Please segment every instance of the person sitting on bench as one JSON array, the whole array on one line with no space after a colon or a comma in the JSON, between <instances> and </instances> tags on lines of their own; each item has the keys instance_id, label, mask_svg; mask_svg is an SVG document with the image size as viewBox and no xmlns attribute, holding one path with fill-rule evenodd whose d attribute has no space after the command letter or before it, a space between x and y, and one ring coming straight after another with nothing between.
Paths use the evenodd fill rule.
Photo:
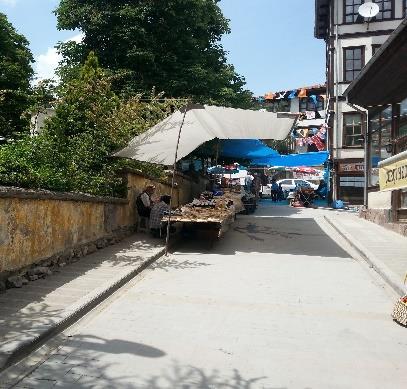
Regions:
<instances>
[{"instance_id":1,"label":"person sitting on bench","mask_svg":"<svg viewBox=\"0 0 407 389\"><path fill-rule=\"evenodd\" d=\"M152 207L152 202L151 198L155 191L155 186L153 185L148 185L138 197L137 195L136 204L137 211L139 216L147 218L151 217L150 216L151 211Z\"/></svg>"}]
</instances>

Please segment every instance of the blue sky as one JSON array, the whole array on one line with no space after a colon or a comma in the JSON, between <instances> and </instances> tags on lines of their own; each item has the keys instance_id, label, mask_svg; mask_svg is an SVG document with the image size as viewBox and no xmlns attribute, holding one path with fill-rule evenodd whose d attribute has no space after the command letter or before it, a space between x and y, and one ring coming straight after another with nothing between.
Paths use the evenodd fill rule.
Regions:
<instances>
[{"instance_id":1,"label":"blue sky","mask_svg":"<svg viewBox=\"0 0 407 389\"><path fill-rule=\"evenodd\" d=\"M314 0L222 0L220 4L225 16L230 20L232 32L223 39L224 48L229 51L229 61L235 65L237 71L246 78L248 88L257 95L261 95L268 91L277 91L321 83L325 80L325 61L324 42L313 38L314 14ZM35 68L40 77L49 77L59 59L53 45L57 42L73 38L78 39L78 32L70 31L57 31L56 26L56 19L52 12L60 0L0 0L0 11L6 14L17 30L25 35L30 42L31 49L37 61Z\"/></svg>"}]
</instances>

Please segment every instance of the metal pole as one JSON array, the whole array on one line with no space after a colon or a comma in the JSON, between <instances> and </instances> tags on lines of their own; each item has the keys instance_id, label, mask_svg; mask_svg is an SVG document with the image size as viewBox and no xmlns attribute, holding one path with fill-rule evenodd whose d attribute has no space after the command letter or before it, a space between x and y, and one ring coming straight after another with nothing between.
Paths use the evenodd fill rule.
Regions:
<instances>
[{"instance_id":1,"label":"metal pole","mask_svg":"<svg viewBox=\"0 0 407 389\"><path fill-rule=\"evenodd\" d=\"M188 104L185 108L185 110L179 130L178 135L176 147L174 160L172 178L170 196L170 211L168 216L167 229L166 241L165 250L165 256L168 256L169 242L170 231L171 213L173 202L173 196L175 181L176 166L178 154L178 151L180 139L182 128L185 121L186 114L188 110Z\"/></svg>"},{"instance_id":2,"label":"metal pole","mask_svg":"<svg viewBox=\"0 0 407 389\"><path fill-rule=\"evenodd\" d=\"M335 143L337 144L333 144L332 150L335 150L335 156L332 156L334 161L338 159L339 139L339 46L338 32L339 16L339 6L336 2L336 12L335 35L335 48L334 52L335 62L335 119L334 123ZM338 185L337 184L337 172L334 170L333 188L332 195L334 201L337 200Z\"/></svg>"}]
</instances>

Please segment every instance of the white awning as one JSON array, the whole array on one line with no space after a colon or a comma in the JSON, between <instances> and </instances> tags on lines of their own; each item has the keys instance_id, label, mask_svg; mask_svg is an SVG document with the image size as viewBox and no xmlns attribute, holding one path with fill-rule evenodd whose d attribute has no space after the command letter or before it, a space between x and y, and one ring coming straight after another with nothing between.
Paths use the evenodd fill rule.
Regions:
<instances>
[{"instance_id":1,"label":"white awning","mask_svg":"<svg viewBox=\"0 0 407 389\"><path fill-rule=\"evenodd\" d=\"M194 105L188 109L182 129L180 140L177 160L184 158L202 144L215 138L224 139L271 139L282 140L286 138L296 120L292 118L277 118L277 113L219 107L215 106L200 106ZM128 158L165 165L171 165L174 161L176 147L179 129L183 118L183 112L178 111L173 114L144 133L132 139L127 147L113 155L115 156Z\"/></svg>"}]
</instances>

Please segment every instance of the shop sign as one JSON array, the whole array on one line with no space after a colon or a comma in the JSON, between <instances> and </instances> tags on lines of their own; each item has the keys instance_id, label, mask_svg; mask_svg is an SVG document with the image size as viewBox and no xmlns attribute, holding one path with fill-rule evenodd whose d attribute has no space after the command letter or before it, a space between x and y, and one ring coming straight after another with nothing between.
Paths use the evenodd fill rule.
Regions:
<instances>
[{"instance_id":1,"label":"shop sign","mask_svg":"<svg viewBox=\"0 0 407 389\"><path fill-rule=\"evenodd\" d=\"M339 172L343 173L356 172L364 172L364 163L362 162L360 163L340 163L339 166Z\"/></svg>"},{"instance_id":2,"label":"shop sign","mask_svg":"<svg viewBox=\"0 0 407 389\"><path fill-rule=\"evenodd\" d=\"M407 158L384 166L380 166L379 171L379 176L380 190L387 190L396 189L407 188Z\"/></svg>"}]
</instances>

